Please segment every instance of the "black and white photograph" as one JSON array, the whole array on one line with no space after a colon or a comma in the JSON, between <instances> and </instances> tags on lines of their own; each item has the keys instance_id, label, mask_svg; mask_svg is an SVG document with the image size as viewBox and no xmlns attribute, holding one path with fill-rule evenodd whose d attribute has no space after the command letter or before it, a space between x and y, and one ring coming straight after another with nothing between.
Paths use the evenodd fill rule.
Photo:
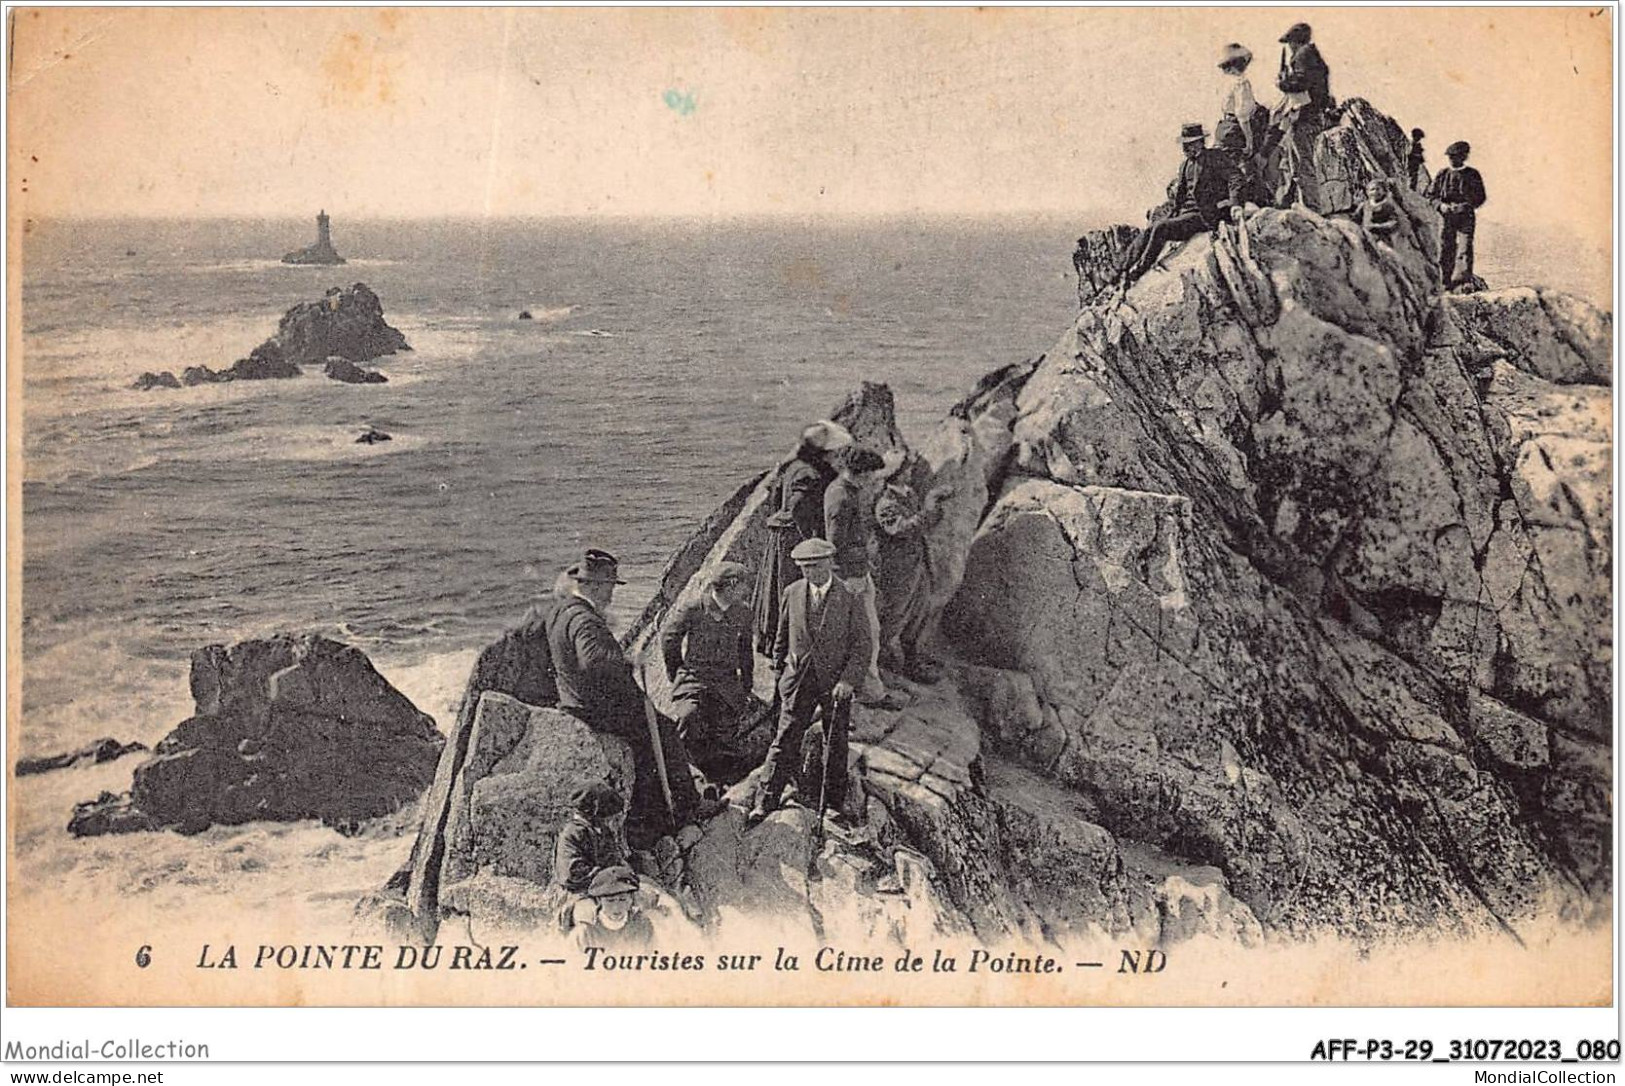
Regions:
<instances>
[{"instance_id":1,"label":"black and white photograph","mask_svg":"<svg viewBox=\"0 0 1625 1086\"><path fill-rule=\"evenodd\" d=\"M1614 7L1208 8L8 8L6 1002L11 1007L1601 1007L1614 1000Z\"/></svg>"}]
</instances>

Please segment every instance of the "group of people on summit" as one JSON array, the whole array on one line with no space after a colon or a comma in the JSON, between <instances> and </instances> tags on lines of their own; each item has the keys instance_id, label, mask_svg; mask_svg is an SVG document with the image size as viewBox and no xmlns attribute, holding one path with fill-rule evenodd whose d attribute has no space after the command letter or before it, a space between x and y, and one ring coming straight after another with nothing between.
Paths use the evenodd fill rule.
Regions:
<instances>
[{"instance_id":1,"label":"group of people on summit","mask_svg":"<svg viewBox=\"0 0 1625 1086\"><path fill-rule=\"evenodd\" d=\"M551 668L557 706L599 731L624 739L633 751L634 779L629 806L609 784L594 783L574 796L575 813L556 840L555 880L575 898L577 935L611 941L638 915L639 881L631 865L635 844L660 868L659 850L682 849L699 838L697 826L724 808L721 789L760 769L746 822L753 825L787 803L838 813L847 795L850 716L853 704L899 709L907 698L886 688L881 669L917 682L934 683L940 674L924 648L928 616L929 552L925 534L941 513L944 490L919 495L908 480L902 452L883 453L858 442L843 426L826 418L804 428L794 455L778 472L767 495L766 538L755 574L740 562L722 561L707 569L695 595L670 610L660 627L659 643L670 688L670 716L658 713L609 627L606 615L621 580L615 555L594 547L562 573L551 598L532 611L520 628L545 638L543 666ZM773 734L765 752L750 743L762 706L752 693L758 653L775 671ZM821 719L821 742L806 743L809 729Z\"/></svg>"},{"instance_id":2,"label":"group of people on summit","mask_svg":"<svg viewBox=\"0 0 1625 1086\"><path fill-rule=\"evenodd\" d=\"M1257 102L1248 74L1254 54L1239 42L1224 46L1218 67L1229 78L1210 144L1203 124L1184 123L1179 136L1185 157L1167 192L1167 200L1148 214L1148 223L1124 248L1116 265L1115 296L1120 301L1129 286L1156 264L1166 246L1214 230L1228 219L1240 223L1246 210L1262 206L1322 205L1313 158L1316 138L1336 121L1337 104L1330 91L1330 72L1306 23L1296 23L1279 40L1283 48L1275 83L1282 96L1272 110ZM1430 179L1423 163L1422 130L1413 128L1407 158L1409 184L1435 204L1443 220L1439 262L1446 290L1473 279L1473 246L1477 210L1486 200L1482 176L1465 162L1471 150L1466 142L1452 143L1445 151L1451 166ZM1362 207L1323 210L1352 214L1378 238L1388 242L1400 226L1400 212L1384 178L1370 182Z\"/></svg>"}]
</instances>

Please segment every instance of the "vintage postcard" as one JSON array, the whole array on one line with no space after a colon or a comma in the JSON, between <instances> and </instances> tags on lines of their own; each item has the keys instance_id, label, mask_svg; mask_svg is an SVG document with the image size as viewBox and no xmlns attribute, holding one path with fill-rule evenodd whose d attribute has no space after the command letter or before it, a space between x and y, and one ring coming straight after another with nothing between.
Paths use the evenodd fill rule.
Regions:
<instances>
[{"instance_id":1,"label":"vintage postcard","mask_svg":"<svg viewBox=\"0 0 1625 1086\"><path fill-rule=\"evenodd\" d=\"M1596 1006L1611 1002L1614 900L1613 535L1613 8L209 9L8 8L6 998L11 1006L1155 1005Z\"/></svg>"}]
</instances>

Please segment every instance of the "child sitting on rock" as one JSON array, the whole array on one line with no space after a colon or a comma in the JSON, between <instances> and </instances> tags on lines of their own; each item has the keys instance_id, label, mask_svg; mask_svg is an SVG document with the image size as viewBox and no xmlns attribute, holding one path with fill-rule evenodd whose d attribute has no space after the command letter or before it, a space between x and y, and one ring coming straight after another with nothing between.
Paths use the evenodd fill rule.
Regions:
<instances>
[{"instance_id":1,"label":"child sitting on rock","mask_svg":"<svg viewBox=\"0 0 1625 1086\"><path fill-rule=\"evenodd\" d=\"M1370 233L1380 241L1391 246L1394 236L1399 229L1403 220L1403 213L1392 195L1388 181L1383 178L1375 178L1366 185L1367 199L1360 209L1360 223Z\"/></svg>"}]
</instances>

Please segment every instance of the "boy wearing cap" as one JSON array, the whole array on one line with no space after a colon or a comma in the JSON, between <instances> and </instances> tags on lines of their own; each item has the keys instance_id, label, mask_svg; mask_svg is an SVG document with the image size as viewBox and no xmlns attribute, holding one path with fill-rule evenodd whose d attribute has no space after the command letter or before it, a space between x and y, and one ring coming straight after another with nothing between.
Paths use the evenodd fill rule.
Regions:
<instances>
[{"instance_id":1,"label":"boy wearing cap","mask_svg":"<svg viewBox=\"0 0 1625 1086\"><path fill-rule=\"evenodd\" d=\"M847 783L847 743L851 700L864 679L870 655L869 626L861 602L834 577L835 546L817 537L798 544L791 554L803 576L783 592L772 654L773 667L778 676L780 711L778 727L762 768L762 781L748 823L756 824L778 807L815 712L822 708L825 730L823 797L826 807L838 809L844 800Z\"/></svg>"},{"instance_id":2,"label":"boy wearing cap","mask_svg":"<svg viewBox=\"0 0 1625 1086\"><path fill-rule=\"evenodd\" d=\"M1476 169L1465 165L1471 149L1466 141L1457 141L1446 148L1445 153L1450 165L1435 177L1428 192L1443 220L1440 248L1440 266L1446 289L1473 279L1474 237L1476 230L1476 211L1487 199L1482 177ZM1459 240L1462 274L1455 276Z\"/></svg>"},{"instance_id":3,"label":"boy wearing cap","mask_svg":"<svg viewBox=\"0 0 1625 1086\"><path fill-rule=\"evenodd\" d=\"M738 767L734 746L740 721L749 709L754 667L749 606L750 578L746 566L732 561L720 563L712 572L699 598L682 603L667 619L661 632L661 651L671 687L675 725L700 775L697 784L706 779L736 779Z\"/></svg>"},{"instance_id":4,"label":"boy wearing cap","mask_svg":"<svg viewBox=\"0 0 1625 1086\"><path fill-rule=\"evenodd\" d=\"M652 923L638 906L636 899L640 884L638 877L630 867L619 865L601 870L592 880L587 890L587 896L595 907L591 916L579 919L574 929L577 946L584 950L590 946L605 950L645 948L653 944L654 934Z\"/></svg>"}]
</instances>

